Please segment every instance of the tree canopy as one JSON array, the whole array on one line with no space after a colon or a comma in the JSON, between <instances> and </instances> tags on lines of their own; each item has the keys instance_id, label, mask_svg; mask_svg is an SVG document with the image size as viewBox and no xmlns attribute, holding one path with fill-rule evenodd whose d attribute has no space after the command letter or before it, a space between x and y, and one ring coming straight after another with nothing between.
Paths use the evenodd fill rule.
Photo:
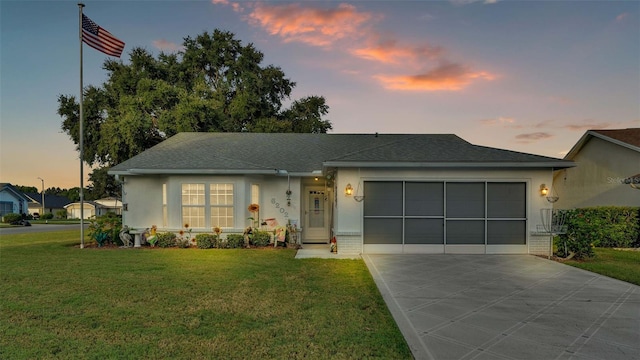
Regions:
<instances>
[{"instance_id":1,"label":"tree canopy","mask_svg":"<svg viewBox=\"0 0 640 360\"><path fill-rule=\"evenodd\" d=\"M83 116L84 120L84 162L102 167L113 166L139 153L180 132L291 132L324 133L332 128L330 121L323 119L329 109L323 96L311 96L291 101L288 108L283 107L296 83L287 78L280 68L272 65L262 66L264 55L251 44L243 45L231 32L216 30L212 33L206 32L194 38L185 37L182 52L174 54L161 53L156 57L142 47L130 50L128 65L119 60L104 60L103 69L107 71L107 81L100 86L87 86L84 90ZM63 118L62 129L79 147L79 103L74 95L59 95L58 114ZM103 174L95 174L94 182L104 178ZM112 186L94 184L95 188Z\"/></svg>"}]
</instances>

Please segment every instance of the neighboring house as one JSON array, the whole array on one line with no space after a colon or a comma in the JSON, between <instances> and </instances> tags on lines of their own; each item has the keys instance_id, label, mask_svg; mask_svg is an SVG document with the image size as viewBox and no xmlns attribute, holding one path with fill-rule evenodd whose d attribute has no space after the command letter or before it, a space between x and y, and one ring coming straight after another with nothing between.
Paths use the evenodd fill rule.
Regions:
<instances>
[{"instance_id":1,"label":"neighboring house","mask_svg":"<svg viewBox=\"0 0 640 360\"><path fill-rule=\"evenodd\" d=\"M46 194L45 192L44 205L44 213L49 213L55 216L60 210L65 210L65 206L72 202L67 198L62 196ZM28 207L28 211L32 216L35 212L43 216L42 209L42 193L24 193L30 200Z\"/></svg>"},{"instance_id":2,"label":"neighboring house","mask_svg":"<svg viewBox=\"0 0 640 360\"><path fill-rule=\"evenodd\" d=\"M110 212L118 214L122 214L122 203L119 199L111 197L101 199L92 201L83 201L84 208L83 215L85 220L95 216L99 216L104 215ZM79 219L81 216L81 202L75 202L64 206L67 211L67 218L74 219Z\"/></svg>"},{"instance_id":3,"label":"neighboring house","mask_svg":"<svg viewBox=\"0 0 640 360\"><path fill-rule=\"evenodd\" d=\"M637 188L640 181L640 128L631 128L627 129L601 130L590 130L585 133L567 154L564 159L574 161L578 166L574 168L567 168L556 173L554 177L553 190L560 197L554 207L564 209L598 206L640 206L640 192Z\"/></svg>"},{"instance_id":4,"label":"neighboring house","mask_svg":"<svg viewBox=\"0 0 640 360\"><path fill-rule=\"evenodd\" d=\"M0 183L0 217L10 213L23 214L27 214L28 210L28 204L30 200L24 194L9 183Z\"/></svg>"},{"instance_id":5,"label":"neighboring house","mask_svg":"<svg viewBox=\"0 0 640 360\"><path fill-rule=\"evenodd\" d=\"M242 232L252 222L247 218L269 219L269 225L292 223L300 229L303 243L328 243L332 237L336 237L338 252L344 254L377 253L548 253L550 237L538 233L538 225L542 224L541 209L551 207L539 189L551 184L553 171L574 166L571 161L474 145L454 135L350 134L191 133L180 133L109 170L123 185L123 223L132 228L142 229L157 225L160 231L179 231L186 223L195 232L212 232L212 227L221 226L225 234ZM253 203L260 205L259 213L249 213L248 206Z\"/></svg>"}]
</instances>

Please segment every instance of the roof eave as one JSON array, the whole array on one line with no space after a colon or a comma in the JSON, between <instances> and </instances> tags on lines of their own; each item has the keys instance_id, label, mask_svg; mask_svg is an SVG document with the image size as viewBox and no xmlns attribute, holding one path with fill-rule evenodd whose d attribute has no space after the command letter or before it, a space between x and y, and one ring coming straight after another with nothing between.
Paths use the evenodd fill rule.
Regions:
<instances>
[{"instance_id":1,"label":"roof eave","mask_svg":"<svg viewBox=\"0 0 640 360\"><path fill-rule=\"evenodd\" d=\"M373 162L329 161L323 164L327 167L349 167L372 168L548 168L561 169L577 166L573 161L556 161L534 162Z\"/></svg>"},{"instance_id":2,"label":"roof eave","mask_svg":"<svg viewBox=\"0 0 640 360\"><path fill-rule=\"evenodd\" d=\"M271 175L303 177L310 177L322 175L322 170L302 171L286 171L279 169L267 170L269 169L130 169L126 170L111 170L107 173L111 175L125 176L148 175Z\"/></svg>"}]
</instances>

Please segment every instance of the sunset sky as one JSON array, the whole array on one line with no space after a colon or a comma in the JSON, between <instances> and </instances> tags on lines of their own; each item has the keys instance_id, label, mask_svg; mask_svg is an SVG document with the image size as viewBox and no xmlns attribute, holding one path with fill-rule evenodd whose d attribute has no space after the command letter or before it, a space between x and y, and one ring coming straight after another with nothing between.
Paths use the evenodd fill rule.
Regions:
<instances>
[{"instance_id":1,"label":"sunset sky","mask_svg":"<svg viewBox=\"0 0 640 360\"><path fill-rule=\"evenodd\" d=\"M587 130L640 127L640 1L483 1L463 0L441 1L249 1L212 0L198 1L85 1L84 14L127 44L121 61L128 63L128 52L135 47L143 47L154 53L180 51L183 38L218 29L232 31L244 44L252 43L266 56L263 64L280 66L287 77L297 83L291 99L317 94L326 97L334 133L455 133L470 143L561 158ZM79 159L73 143L61 130L62 119L56 114L58 94L79 95L78 1L0 1L0 182L41 187L40 177L45 179L45 187L79 187ZM107 79L101 65L107 56L84 45L84 85L99 85Z\"/></svg>"}]
</instances>

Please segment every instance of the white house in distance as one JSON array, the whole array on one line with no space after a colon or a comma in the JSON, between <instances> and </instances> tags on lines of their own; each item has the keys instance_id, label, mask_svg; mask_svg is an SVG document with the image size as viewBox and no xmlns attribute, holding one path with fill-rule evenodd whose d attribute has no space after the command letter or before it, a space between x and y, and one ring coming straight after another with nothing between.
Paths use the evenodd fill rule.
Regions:
<instances>
[{"instance_id":1,"label":"white house in distance","mask_svg":"<svg viewBox=\"0 0 640 360\"><path fill-rule=\"evenodd\" d=\"M111 168L109 172L123 182L123 223L134 229L143 229L157 224L159 231L179 231L186 222L195 233L212 231L212 227L221 226L225 234L240 233L250 224L248 206L253 203L260 205L259 219L274 219L280 225L291 223L301 228L302 243L327 243L335 236L340 254L381 253L549 253L549 237L539 234L536 229L541 223L541 209L551 206L539 190L552 184L554 171L575 166L571 161L474 145L452 134L307 134L229 133L180 133L128 160Z\"/></svg>"},{"instance_id":2,"label":"white house in distance","mask_svg":"<svg viewBox=\"0 0 640 360\"><path fill-rule=\"evenodd\" d=\"M567 168L557 172L554 177L553 190L559 197L555 207L565 209L599 206L640 206L640 172L640 128L627 128L629 129L591 130L586 132L565 156L566 160L574 161L578 166L573 168Z\"/></svg>"},{"instance_id":3,"label":"white house in distance","mask_svg":"<svg viewBox=\"0 0 640 360\"><path fill-rule=\"evenodd\" d=\"M86 220L92 217L104 215L110 212L117 214L122 214L122 202L118 199L114 197L105 198L93 201L83 201L84 209L82 214ZM75 202L66 205L65 208L67 211L67 218L72 219L79 219L81 216L81 202Z\"/></svg>"}]
</instances>

